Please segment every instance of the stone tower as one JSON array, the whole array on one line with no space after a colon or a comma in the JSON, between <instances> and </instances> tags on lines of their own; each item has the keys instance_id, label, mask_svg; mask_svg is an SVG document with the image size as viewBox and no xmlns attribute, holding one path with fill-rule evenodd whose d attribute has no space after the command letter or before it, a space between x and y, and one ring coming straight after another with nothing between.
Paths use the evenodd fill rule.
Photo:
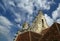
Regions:
<instances>
[{"instance_id":1,"label":"stone tower","mask_svg":"<svg viewBox=\"0 0 60 41\"><path fill-rule=\"evenodd\" d=\"M40 12L39 10L38 15L33 22L31 27L31 31L38 33L42 34L41 33L41 31L47 28L48 28L48 26L46 22L46 20L41 10Z\"/></svg>"},{"instance_id":2,"label":"stone tower","mask_svg":"<svg viewBox=\"0 0 60 41\"><path fill-rule=\"evenodd\" d=\"M40 35L42 31L48 28L48 25L47 25L44 15L43 15L42 11L37 12L39 13L38 16L35 18L35 20L33 21L32 26L29 26L29 24L25 22L22 27L22 30L21 31L19 31L16 33L15 39L12 40L17 41L17 39L20 39L19 37L20 37L20 34L21 36L23 35L25 37L24 35L26 34L23 33L29 32L29 37L30 37L30 32L33 32L39 34ZM28 37L28 36L25 36ZM27 34L28 35L28 34ZM34 34L33 34L34 35ZM25 39L25 38L24 39ZM35 39L34 39L35 40ZM20 41L20 40L19 40Z\"/></svg>"}]
</instances>

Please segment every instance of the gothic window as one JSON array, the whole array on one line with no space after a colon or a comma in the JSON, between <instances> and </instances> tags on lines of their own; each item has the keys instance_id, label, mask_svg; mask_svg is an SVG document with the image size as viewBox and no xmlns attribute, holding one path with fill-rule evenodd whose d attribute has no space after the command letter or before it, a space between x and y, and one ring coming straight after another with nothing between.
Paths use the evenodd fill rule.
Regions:
<instances>
[{"instance_id":1,"label":"gothic window","mask_svg":"<svg viewBox=\"0 0 60 41\"><path fill-rule=\"evenodd\" d=\"M42 18L42 27L44 27L44 22Z\"/></svg>"}]
</instances>

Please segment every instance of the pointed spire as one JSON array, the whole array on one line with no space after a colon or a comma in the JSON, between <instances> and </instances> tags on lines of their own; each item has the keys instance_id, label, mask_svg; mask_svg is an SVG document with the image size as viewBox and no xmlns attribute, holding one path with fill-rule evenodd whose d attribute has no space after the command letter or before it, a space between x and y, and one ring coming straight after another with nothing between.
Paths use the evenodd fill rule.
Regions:
<instances>
[{"instance_id":1,"label":"pointed spire","mask_svg":"<svg viewBox=\"0 0 60 41\"><path fill-rule=\"evenodd\" d=\"M39 9L38 14L42 14L44 13L40 10Z\"/></svg>"},{"instance_id":2,"label":"pointed spire","mask_svg":"<svg viewBox=\"0 0 60 41\"><path fill-rule=\"evenodd\" d=\"M43 12L41 11L39 11L38 14L38 16L43 16Z\"/></svg>"}]
</instances>

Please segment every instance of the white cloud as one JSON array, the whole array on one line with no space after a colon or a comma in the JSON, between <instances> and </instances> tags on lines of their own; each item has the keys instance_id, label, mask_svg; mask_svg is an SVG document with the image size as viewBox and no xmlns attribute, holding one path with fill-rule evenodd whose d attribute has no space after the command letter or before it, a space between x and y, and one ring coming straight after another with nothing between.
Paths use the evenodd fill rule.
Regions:
<instances>
[{"instance_id":1,"label":"white cloud","mask_svg":"<svg viewBox=\"0 0 60 41\"><path fill-rule=\"evenodd\" d=\"M17 22L21 22L21 17L19 13L14 13L15 17L16 15L15 21Z\"/></svg>"},{"instance_id":2,"label":"white cloud","mask_svg":"<svg viewBox=\"0 0 60 41\"><path fill-rule=\"evenodd\" d=\"M7 8L8 5L8 8L12 9L11 8L10 6L13 5L14 7L18 7L23 9L27 11L28 13L32 14L33 13L33 9L35 5L37 9L38 7L38 11L39 9L46 10L44 9L49 10L50 9L50 5L54 4L54 2L53 1L43 0L3 0L4 3ZM16 2L16 6L15 4Z\"/></svg>"},{"instance_id":3,"label":"white cloud","mask_svg":"<svg viewBox=\"0 0 60 41\"><path fill-rule=\"evenodd\" d=\"M45 17L48 25L51 26L53 23L54 22L53 19L46 14L45 13Z\"/></svg>"},{"instance_id":4,"label":"white cloud","mask_svg":"<svg viewBox=\"0 0 60 41\"><path fill-rule=\"evenodd\" d=\"M36 2L36 6L37 4L40 8L41 9L45 9L49 10L50 8L50 4L51 3L47 2L47 0L33 0ZM49 3L49 4L48 5L48 3Z\"/></svg>"},{"instance_id":5,"label":"white cloud","mask_svg":"<svg viewBox=\"0 0 60 41\"><path fill-rule=\"evenodd\" d=\"M28 15L27 18L27 22L29 23L30 22L31 24L31 20L32 21L34 17L32 15Z\"/></svg>"},{"instance_id":6,"label":"white cloud","mask_svg":"<svg viewBox=\"0 0 60 41\"><path fill-rule=\"evenodd\" d=\"M0 24L4 26L8 26L12 25L12 24L6 17L2 16L0 16ZM11 27L9 27L9 28L10 28Z\"/></svg>"},{"instance_id":7,"label":"white cloud","mask_svg":"<svg viewBox=\"0 0 60 41\"><path fill-rule=\"evenodd\" d=\"M49 10L50 9L50 5L53 4L53 1L50 1L48 2L48 0L3 0L4 3L7 8L10 9L14 14L17 17L15 19L16 22L21 22L21 20L25 20L25 17L20 15L19 13L22 13L20 11L18 11L18 9L17 8L19 8L22 12L28 12L29 14L33 14L33 8L34 8L34 6L36 6L36 8L39 10L39 9L45 10L46 9L46 10ZM14 7L17 7L17 8L13 8L11 5L13 5ZM30 18L28 17L31 22L30 18L32 19L33 17L30 17ZM17 11L19 12L18 14ZM17 4L15 5L15 3ZM23 19L21 19L23 17ZM24 14L26 14L24 13ZM8 6L8 7L7 6ZM17 9L17 10L16 10ZM22 10L21 9L22 9Z\"/></svg>"},{"instance_id":8,"label":"white cloud","mask_svg":"<svg viewBox=\"0 0 60 41\"><path fill-rule=\"evenodd\" d=\"M57 19L57 23L59 23L60 25L60 19Z\"/></svg>"},{"instance_id":9,"label":"white cloud","mask_svg":"<svg viewBox=\"0 0 60 41\"><path fill-rule=\"evenodd\" d=\"M24 1L24 0L21 0L18 2L15 0L17 2L17 7L22 8L23 10L27 11L29 14L32 14L33 13L33 9L35 4L35 5L38 8L38 11L39 9L43 9L43 10L46 9L46 10L49 10L50 9L50 5L53 4L53 0L52 3L51 3L51 1L49 2L47 0L26 0ZM22 18L22 16L19 14L17 13L16 12L14 13L17 18L15 19L16 22L21 22L21 20L25 20L25 17L23 16L23 19L21 19ZM32 21L33 18L33 16L30 16L28 15L29 20ZM34 3L34 4L33 4ZM24 12L24 11L23 11ZM25 14L25 13L24 13Z\"/></svg>"},{"instance_id":10,"label":"white cloud","mask_svg":"<svg viewBox=\"0 0 60 41\"><path fill-rule=\"evenodd\" d=\"M7 27L0 25L0 33L4 35L8 40L9 41L11 41L11 37L9 33L10 31L11 30L7 28L9 27Z\"/></svg>"},{"instance_id":11,"label":"white cloud","mask_svg":"<svg viewBox=\"0 0 60 41\"><path fill-rule=\"evenodd\" d=\"M10 34L9 34L11 26L12 25L13 25L6 17L2 16L0 16L0 33L1 33L5 36L6 36L9 41L11 40Z\"/></svg>"},{"instance_id":12,"label":"white cloud","mask_svg":"<svg viewBox=\"0 0 60 41\"><path fill-rule=\"evenodd\" d=\"M23 27L19 24L16 25L21 29Z\"/></svg>"},{"instance_id":13,"label":"white cloud","mask_svg":"<svg viewBox=\"0 0 60 41\"><path fill-rule=\"evenodd\" d=\"M60 23L60 3L58 7L54 12L53 10L52 14L53 20L58 23Z\"/></svg>"},{"instance_id":14,"label":"white cloud","mask_svg":"<svg viewBox=\"0 0 60 41\"><path fill-rule=\"evenodd\" d=\"M21 2L16 5L20 8L22 8L27 11L31 14L33 13L33 3L29 1L31 0L27 0L23 1L25 0L20 0Z\"/></svg>"},{"instance_id":15,"label":"white cloud","mask_svg":"<svg viewBox=\"0 0 60 41\"><path fill-rule=\"evenodd\" d=\"M60 18L60 3L58 7L55 11L52 12L52 16L55 21L59 16Z\"/></svg>"},{"instance_id":16,"label":"white cloud","mask_svg":"<svg viewBox=\"0 0 60 41\"><path fill-rule=\"evenodd\" d=\"M9 33L9 29L8 28L1 25L0 26L0 33L8 34Z\"/></svg>"},{"instance_id":17,"label":"white cloud","mask_svg":"<svg viewBox=\"0 0 60 41\"><path fill-rule=\"evenodd\" d=\"M15 5L13 1L9 1L8 3L13 6L15 6Z\"/></svg>"},{"instance_id":18,"label":"white cloud","mask_svg":"<svg viewBox=\"0 0 60 41\"><path fill-rule=\"evenodd\" d=\"M22 2L18 3L17 7L18 6L20 8L22 8L26 10L31 14L33 13L33 11L34 5L38 8L41 9L45 10L43 9L49 10L50 9L51 1L49 2L46 0L27 0L23 1L25 0L19 0ZM52 4L53 4L53 3L52 2ZM34 3L34 4L33 4L33 3Z\"/></svg>"}]
</instances>

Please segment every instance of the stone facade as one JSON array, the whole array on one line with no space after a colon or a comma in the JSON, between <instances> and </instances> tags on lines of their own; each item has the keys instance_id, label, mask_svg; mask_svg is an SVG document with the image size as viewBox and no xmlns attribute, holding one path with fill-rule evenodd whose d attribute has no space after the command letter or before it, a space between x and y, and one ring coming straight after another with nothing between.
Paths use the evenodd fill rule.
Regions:
<instances>
[{"instance_id":1,"label":"stone facade","mask_svg":"<svg viewBox=\"0 0 60 41\"><path fill-rule=\"evenodd\" d=\"M33 22L31 27L31 31L41 34L41 31L47 28L48 28L48 26L46 22L46 20L41 10L38 15L34 21Z\"/></svg>"}]
</instances>

